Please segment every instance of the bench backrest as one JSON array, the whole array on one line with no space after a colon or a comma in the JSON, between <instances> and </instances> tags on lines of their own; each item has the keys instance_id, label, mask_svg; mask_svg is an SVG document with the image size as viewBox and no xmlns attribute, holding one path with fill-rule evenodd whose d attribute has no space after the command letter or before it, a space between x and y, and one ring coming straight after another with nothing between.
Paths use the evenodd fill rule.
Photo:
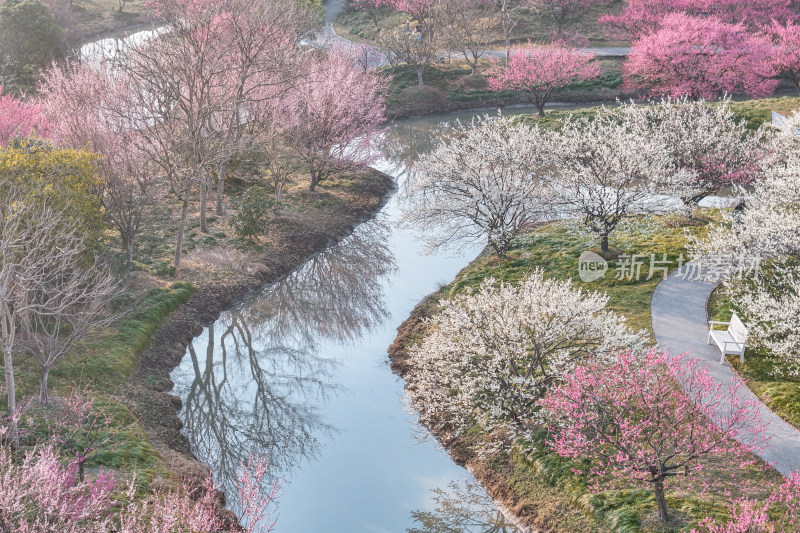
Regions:
<instances>
[{"instance_id":1,"label":"bench backrest","mask_svg":"<svg viewBox=\"0 0 800 533\"><path fill-rule=\"evenodd\" d=\"M745 342L748 336L748 330L741 321L737 315L733 313L728 327L728 331L734 339L738 342Z\"/></svg>"}]
</instances>

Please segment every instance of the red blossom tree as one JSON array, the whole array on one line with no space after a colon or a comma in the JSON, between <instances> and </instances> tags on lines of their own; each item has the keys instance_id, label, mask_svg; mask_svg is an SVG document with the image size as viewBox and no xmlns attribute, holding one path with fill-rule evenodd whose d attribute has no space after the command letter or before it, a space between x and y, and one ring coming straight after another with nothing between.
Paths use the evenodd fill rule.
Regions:
<instances>
[{"instance_id":1,"label":"red blossom tree","mask_svg":"<svg viewBox=\"0 0 800 533\"><path fill-rule=\"evenodd\" d=\"M711 99L724 94L746 94L752 97L762 97L771 94L778 82L773 79L774 71L770 63L771 46L766 38L748 33L743 24L728 24L715 17L693 17L680 13L666 16L657 31L634 42L623 71L625 89L643 91L652 96L667 96Z\"/></svg>"},{"instance_id":2,"label":"red blossom tree","mask_svg":"<svg viewBox=\"0 0 800 533\"><path fill-rule=\"evenodd\" d=\"M40 136L47 137L50 129L50 122L44 114L40 105L20 100L9 94L3 94L3 86L0 84L0 146L7 145L10 139L16 136L24 137L35 133Z\"/></svg>"},{"instance_id":3,"label":"red blossom tree","mask_svg":"<svg viewBox=\"0 0 800 533\"><path fill-rule=\"evenodd\" d=\"M492 73L489 78L490 87L494 90L514 90L526 94L529 101L537 107L540 116L544 116L544 106L552 97L554 91L578 82L598 77L601 72L599 66L592 62L593 55L560 43L555 43L548 46L537 46L529 44L511 49L509 62L507 66Z\"/></svg>"},{"instance_id":4,"label":"red blossom tree","mask_svg":"<svg viewBox=\"0 0 800 533\"><path fill-rule=\"evenodd\" d=\"M796 89L800 92L800 26L790 21L783 25L774 20L772 25L766 28L766 33L772 40L774 44L771 55L771 62L776 74L788 78L794 85Z\"/></svg>"},{"instance_id":5,"label":"red blossom tree","mask_svg":"<svg viewBox=\"0 0 800 533\"><path fill-rule=\"evenodd\" d=\"M298 159L311 174L310 191L331 174L372 161L378 154L372 145L378 133L378 126L385 120L383 91L385 83L382 77L372 71L365 72L357 66L357 58L352 51L343 49L332 49L326 56L309 58L307 77L286 99L286 107L279 122Z\"/></svg>"},{"instance_id":6,"label":"red blossom tree","mask_svg":"<svg viewBox=\"0 0 800 533\"><path fill-rule=\"evenodd\" d=\"M736 394L741 382L725 386L718 384L698 362L652 349L639 358L631 352L617 354L616 360L607 367L590 363L565 376L563 384L549 392L540 404L554 416L549 443L558 455L578 459L589 459L590 467L580 473L593 478L595 491L602 482L651 486L654 490L660 519L667 520L668 514L665 492L665 480L680 475L689 479L703 468L704 459L711 454L727 454L726 463L732 471L750 460L749 452L763 445L762 424L755 402L742 401Z\"/></svg>"},{"instance_id":7,"label":"red blossom tree","mask_svg":"<svg viewBox=\"0 0 800 533\"><path fill-rule=\"evenodd\" d=\"M714 16L727 23L744 23L751 28L757 28L774 20L782 22L796 20L798 15L793 6L792 0L630 0L624 10L616 15L602 15L598 21L607 26L608 32L614 36L626 38L637 38L654 32L660 28L665 17L671 14L680 13L692 16Z\"/></svg>"}]
</instances>

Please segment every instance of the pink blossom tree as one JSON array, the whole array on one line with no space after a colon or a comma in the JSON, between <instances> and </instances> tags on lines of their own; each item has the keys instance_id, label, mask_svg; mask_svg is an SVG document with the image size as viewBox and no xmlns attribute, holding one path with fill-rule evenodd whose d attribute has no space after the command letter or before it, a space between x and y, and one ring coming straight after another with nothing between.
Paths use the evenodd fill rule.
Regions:
<instances>
[{"instance_id":1,"label":"pink blossom tree","mask_svg":"<svg viewBox=\"0 0 800 533\"><path fill-rule=\"evenodd\" d=\"M771 60L772 66L777 74L790 80L794 85L796 89L800 92L800 26L790 21L783 25L774 20L772 25L765 29L766 33L772 40L774 44L771 55Z\"/></svg>"},{"instance_id":2,"label":"pink blossom tree","mask_svg":"<svg viewBox=\"0 0 800 533\"><path fill-rule=\"evenodd\" d=\"M589 364L566 375L562 385L550 391L540 404L552 414L549 443L557 454L565 457L590 460L590 466L580 473L592 478L595 491L606 480L613 484L651 486L654 490L660 520L667 520L668 512L665 494L667 480L679 475L689 478L700 472L710 454L727 454L726 464L733 470L752 459L749 452L763 446L762 423L755 403L739 399L736 393L741 382L719 385L697 361L668 355L653 348L640 358L629 352L620 352L610 365Z\"/></svg>"},{"instance_id":3,"label":"pink blossom tree","mask_svg":"<svg viewBox=\"0 0 800 533\"><path fill-rule=\"evenodd\" d=\"M638 38L654 32L660 28L665 17L677 13L701 17L714 16L727 23L744 23L752 30L776 20L782 22L797 20L798 15L790 0L630 0L622 12L615 15L603 15L599 21L607 26L607 31L612 35L623 38Z\"/></svg>"},{"instance_id":4,"label":"pink blossom tree","mask_svg":"<svg viewBox=\"0 0 800 533\"><path fill-rule=\"evenodd\" d=\"M419 24L425 24L435 15L435 11L438 6L438 0L391 0L390 5L396 10L410 14Z\"/></svg>"},{"instance_id":5,"label":"pink blossom tree","mask_svg":"<svg viewBox=\"0 0 800 533\"><path fill-rule=\"evenodd\" d=\"M311 180L309 190L313 191L320 182L333 173L365 164L377 157L378 153L372 145L378 133L378 126L385 120L383 91L385 83L382 77L372 71L364 72L358 68L356 58L352 52L344 49L332 49L326 56L310 58L307 67L307 78L287 97L285 110L280 120L282 128L298 159L310 173Z\"/></svg>"},{"instance_id":6,"label":"pink blossom tree","mask_svg":"<svg viewBox=\"0 0 800 533\"><path fill-rule=\"evenodd\" d=\"M773 533L787 531L796 531L800 525L800 472L793 472L782 484L775 489L766 501L761 501L745 498L735 499L730 502L728 509L731 518L727 521L722 521L709 517L699 522L699 529L693 529L691 533Z\"/></svg>"},{"instance_id":7,"label":"pink blossom tree","mask_svg":"<svg viewBox=\"0 0 800 533\"><path fill-rule=\"evenodd\" d=\"M592 62L593 55L560 43L555 43L548 46L537 46L529 44L511 49L507 66L492 73L489 77L490 87L494 90L512 90L524 93L530 102L537 107L540 116L544 116L545 104L551 100L554 91L578 82L598 77L601 72L599 66Z\"/></svg>"},{"instance_id":8,"label":"pink blossom tree","mask_svg":"<svg viewBox=\"0 0 800 533\"><path fill-rule=\"evenodd\" d=\"M693 17L681 13L665 16L658 31L634 41L627 61L623 67L624 89L642 91L650 95L712 99L723 94L746 94L753 97L761 97L771 94L778 82L772 79L775 73L770 63L771 46L766 38L750 34L742 23L732 24L726 23L715 17Z\"/></svg>"},{"instance_id":9,"label":"pink blossom tree","mask_svg":"<svg viewBox=\"0 0 800 533\"><path fill-rule=\"evenodd\" d=\"M16 136L24 137L32 134L36 134L42 137L47 137L50 129L51 124L42 111L42 107L38 103L21 101L10 94L3 94L3 88L0 84L0 146L6 146L10 139Z\"/></svg>"},{"instance_id":10,"label":"pink blossom tree","mask_svg":"<svg viewBox=\"0 0 800 533\"><path fill-rule=\"evenodd\" d=\"M43 108L52 122L51 137L58 145L74 149L87 149L98 155L101 174L100 197L105 216L118 230L122 247L126 254L128 269L132 265L135 240L146 218L146 210L153 202L152 185L158 175L141 147L142 142L138 137L142 132L123 118L125 114L118 111L127 107L130 100L127 86L122 79L97 64L86 63L71 68L69 72L58 68L51 69L46 75L40 89L40 99Z\"/></svg>"},{"instance_id":11,"label":"pink blossom tree","mask_svg":"<svg viewBox=\"0 0 800 533\"><path fill-rule=\"evenodd\" d=\"M281 495L281 482L267 482L266 477L269 463L266 459L253 457L241 465L237 476L236 487L240 509L235 523L222 517L217 490L210 476L201 483L187 479L175 488L137 496L135 475L126 487L116 480L113 474L102 469L93 479L81 480L78 475L78 462L61 457L53 446L46 445L26 450L19 458L6 447L0 446L0 531L24 531L32 533L45 533L56 531L67 533L197 533L227 532L264 533L274 530L272 503ZM0 428L1 438L6 428Z\"/></svg>"}]
</instances>

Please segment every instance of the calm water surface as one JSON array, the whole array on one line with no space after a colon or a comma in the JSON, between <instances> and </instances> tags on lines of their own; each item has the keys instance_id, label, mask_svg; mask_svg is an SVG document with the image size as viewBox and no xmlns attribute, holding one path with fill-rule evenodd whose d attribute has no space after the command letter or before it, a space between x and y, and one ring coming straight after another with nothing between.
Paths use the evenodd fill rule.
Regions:
<instances>
[{"instance_id":1,"label":"calm water surface","mask_svg":"<svg viewBox=\"0 0 800 533\"><path fill-rule=\"evenodd\" d=\"M468 472L455 464L433 440L422 441L413 416L404 409L403 382L390 371L386 354L399 326L420 299L451 280L480 250L480 245L466 247L448 255L421 255L422 244L410 233L396 227L400 207L394 196L374 220L360 225L349 238L313 258L294 273L228 312L196 338L173 375L174 393L184 401L180 414L195 454L213 470L217 483L231 496L236 467L251 452L270 455L272 478L284 480L284 493L277 503L278 531L295 533L422 532L515 532ZM394 176L402 187L405 172L418 153L427 149L442 120L471 120L472 112L400 121L386 129L389 156L376 167ZM517 108L512 113L531 111Z\"/></svg>"}]
</instances>

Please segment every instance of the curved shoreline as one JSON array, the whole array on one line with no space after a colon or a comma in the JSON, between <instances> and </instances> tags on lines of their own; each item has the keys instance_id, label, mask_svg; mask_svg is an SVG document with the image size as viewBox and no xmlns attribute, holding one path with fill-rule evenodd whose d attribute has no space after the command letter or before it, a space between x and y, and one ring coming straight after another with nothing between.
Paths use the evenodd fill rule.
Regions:
<instances>
[{"instance_id":1,"label":"curved shoreline","mask_svg":"<svg viewBox=\"0 0 800 533\"><path fill-rule=\"evenodd\" d=\"M548 531L573 533L573 531L558 522L559 508L546 499L546 494L539 498L522 494L514 488L514 481L495 469L488 461L481 458L469 448L469 444L464 438L453 438L436 431L426 428L454 462L466 468L475 478L494 501L498 509L523 533L536 533ZM427 326L425 320L430 317L438 301L439 290L427 296L417 304L406 320L397 328L398 334L388 350L388 355L392 371L407 382L407 375L410 368L408 362L408 349L419 342L424 335ZM470 264L470 265L492 251L485 248ZM580 507L573 501L569 505ZM564 494L564 498L571 500L569 495Z\"/></svg>"},{"instance_id":2,"label":"curved shoreline","mask_svg":"<svg viewBox=\"0 0 800 533\"><path fill-rule=\"evenodd\" d=\"M455 463L467 469L483 487L504 515L523 533L532 533L537 532L536 516L528 506L523 506L523 500L491 466L465 447L456 439L449 439L440 433L427 428ZM398 334L388 349L388 355L392 371L407 382L408 366L408 348L416 343L419 338L424 334L426 327L425 319L429 317L437 301L438 291L427 296L416 305L407 319L397 328ZM474 259L476 260L484 254L485 250Z\"/></svg>"},{"instance_id":3,"label":"curved shoreline","mask_svg":"<svg viewBox=\"0 0 800 533\"><path fill-rule=\"evenodd\" d=\"M183 424L178 415L181 408L181 400L170 393L173 384L169 376L185 355L188 346L203 327L215 321L221 313L299 268L310 258L351 234L358 225L371 219L380 211L397 188L393 178L371 168L369 188L362 193L368 197L367 205L347 205L336 221L323 232L306 232L291 236L292 246L288 252L261 258L257 263L247 264L247 274L240 276L232 275L224 282L210 283L201 287L182 305L165 319L138 360L135 370L121 394L122 400L136 416L149 441L172 474L179 478L204 479L211 470L195 456L190 447L188 438L181 431ZM224 495L220 495L220 501L224 505Z\"/></svg>"}]
</instances>

